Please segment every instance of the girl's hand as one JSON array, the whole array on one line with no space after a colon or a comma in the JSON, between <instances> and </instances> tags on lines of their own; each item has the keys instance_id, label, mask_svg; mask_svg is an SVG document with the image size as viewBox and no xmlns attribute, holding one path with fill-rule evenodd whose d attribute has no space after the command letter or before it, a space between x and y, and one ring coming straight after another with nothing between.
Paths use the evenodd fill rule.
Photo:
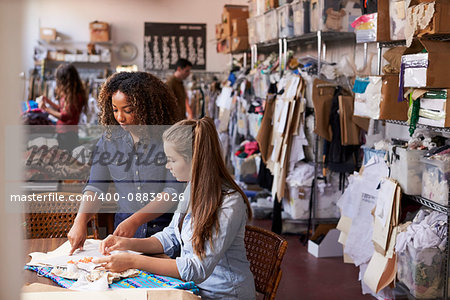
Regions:
<instances>
[{"instance_id":1,"label":"girl's hand","mask_svg":"<svg viewBox=\"0 0 450 300\"><path fill-rule=\"evenodd\" d=\"M117 254L109 256L98 258L93 260L93 263L97 264L101 264L104 263L104 265L105 269L110 271L113 272L121 272L130 269L135 268L134 265L136 254L124 253L119 253L121 254Z\"/></svg>"},{"instance_id":2,"label":"girl's hand","mask_svg":"<svg viewBox=\"0 0 450 300\"><path fill-rule=\"evenodd\" d=\"M46 108L46 104L44 98L45 100L45 96L42 101L40 101L38 105L39 109L40 109L45 112L47 107Z\"/></svg>"},{"instance_id":3,"label":"girl's hand","mask_svg":"<svg viewBox=\"0 0 450 300\"><path fill-rule=\"evenodd\" d=\"M113 235L118 236L125 237L129 237L129 238L133 237L140 225L141 224L137 224L131 219L133 218L127 218L119 224L116 228L113 233Z\"/></svg>"},{"instance_id":4,"label":"girl's hand","mask_svg":"<svg viewBox=\"0 0 450 300\"><path fill-rule=\"evenodd\" d=\"M125 250L129 249L129 239L124 237L121 237L113 235L109 235L108 237L101 242L99 250L101 254L106 255L110 255L111 251L118 250Z\"/></svg>"},{"instance_id":5,"label":"girl's hand","mask_svg":"<svg viewBox=\"0 0 450 300\"><path fill-rule=\"evenodd\" d=\"M82 250L85 241L87 236L87 224L76 220L73 225L68 234L68 241L69 239L71 245L71 249L69 255L73 254L75 250L80 249Z\"/></svg>"}]
</instances>

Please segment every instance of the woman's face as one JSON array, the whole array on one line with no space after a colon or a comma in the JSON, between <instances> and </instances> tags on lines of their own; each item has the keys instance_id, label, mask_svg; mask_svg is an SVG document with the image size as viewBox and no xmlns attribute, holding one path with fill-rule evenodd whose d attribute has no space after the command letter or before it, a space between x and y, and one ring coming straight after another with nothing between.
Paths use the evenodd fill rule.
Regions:
<instances>
[{"instance_id":1,"label":"woman's face","mask_svg":"<svg viewBox=\"0 0 450 300\"><path fill-rule=\"evenodd\" d=\"M175 146L170 142L164 142L164 151L167 157L166 167L178 181L186 182L191 180L191 162L186 162L185 158L181 156L177 151L176 153Z\"/></svg>"},{"instance_id":2,"label":"woman's face","mask_svg":"<svg viewBox=\"0 0 450 300\"><path fill-rule=\"evenodd\" d=\"M127 126L134 125L139 125L139 123L133 108L128 102L125 94L120 91L116 91L112 96L112 104L114 117L119 124L125 129L127 129Z\"/></svg>"}]
</instances>

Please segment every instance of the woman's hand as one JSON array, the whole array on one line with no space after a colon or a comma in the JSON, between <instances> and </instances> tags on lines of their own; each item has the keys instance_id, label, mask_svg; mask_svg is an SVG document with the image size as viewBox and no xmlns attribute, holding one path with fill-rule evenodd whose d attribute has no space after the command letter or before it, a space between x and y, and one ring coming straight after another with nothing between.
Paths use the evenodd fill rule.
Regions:
<instances>
[{"instance_id":1,"label":"woman's hand","mask_svg":"<svg viewBox=\"0 0 450 300\"><path fill-rule=\"evenodd\" d=\"M113 233L113 235L118 236L125 237L129 237L129 238L133 237L137 230L140 224L136 224L133 220L131 216L120 223L116 228Z\"/></svg>"},{"instance_id":2,"label":"woman's hand","mask_svg":"<svg viewBox=\"0 0 450 300\"><path fill-rule=\"evenodd\" d=\"M78 249L82 249L87 236L87 224L76 220L73 225L68 234L68 239L72 247L70 252L69 255L72 255L74 251Z\"/></svg>"},{"instance_id":3,"label":"woman's hand","mask_svg":"<svg viewBox=\"0 0 450 300\"><path fill-rule=\"evenodd\" d=\"M38 104L39 109L40 109L45 112L47 110L46 101L44 99L46 98L44 97L43 96L42 101L41 100Z\"/></svg>"},{"instance_id":4,"label":"woman's hand","mask_svg":"<svg viewBox=\"0 0 450 300\"><path fill-rule=\"evenodd\" d=\"M114 272L121 272L126 270L135 268L135 259L137 256L136 254L124 253L118 253L120 254L116 254L109 256L98 258L93 260L93 263L97 264L101 264L104 263L104 267L108 270Z\"/></svg>"},{"instance_id":5,"label":"woman's hand","mask_svg":"<svg viewBox=\"0 0 450 300\"><path fill-rule=\"evenodd\" d=\"M118 250L125 250L129 249L130 240L129 238L112 235L109 235L108 237L101 242L99 250L101 254L106 255L110 255L111 251Z\"/></svg>"}]
</instances>

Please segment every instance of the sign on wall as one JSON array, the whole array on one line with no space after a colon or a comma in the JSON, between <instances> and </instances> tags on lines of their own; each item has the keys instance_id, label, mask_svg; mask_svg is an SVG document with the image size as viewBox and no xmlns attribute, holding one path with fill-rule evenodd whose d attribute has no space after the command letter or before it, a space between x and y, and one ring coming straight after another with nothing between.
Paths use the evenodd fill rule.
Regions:
<instances>
[{"instance_id":1,"label":"sign on wall","mask_svg":"<svg viewBox=\"0 0 450 300\"><path fill-rule=\"evenodd\" d=\"M168 23L152 23L146 22L144 33L144 67L146 71L157 70L162 70L175 69L175 63L180 58L188 59L193 65L192 69L202 70L206 70L206 24L190 24Z\"/></svg>"}]
</instances>

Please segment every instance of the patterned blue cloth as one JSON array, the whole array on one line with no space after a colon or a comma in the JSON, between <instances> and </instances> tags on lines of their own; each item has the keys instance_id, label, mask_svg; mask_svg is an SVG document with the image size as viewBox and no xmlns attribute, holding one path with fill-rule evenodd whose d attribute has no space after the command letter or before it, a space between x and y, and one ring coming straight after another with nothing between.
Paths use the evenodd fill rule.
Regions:
<instances>
[{"instance_id":1,"label":"patterned blue cloth","mask_svg":"<svg viewBox=\"0 0 450 300\"><path fill-rule=\"evenodd\" d=\"M191 281L187 282L174 278L170 277L152 274L140 271L138 275L139 276L122 279L109 285L110 289L127 288L172 288L186 290L190 291L197 295L199 294L199 290L195 284ZM25 266L25 269L37 272L38 276L42 276L52 280L62 287L66 288L70 288L76 280L66 279L55 275L51 273L52 267L47 267Z\"/></svg>"}]
</instances>

